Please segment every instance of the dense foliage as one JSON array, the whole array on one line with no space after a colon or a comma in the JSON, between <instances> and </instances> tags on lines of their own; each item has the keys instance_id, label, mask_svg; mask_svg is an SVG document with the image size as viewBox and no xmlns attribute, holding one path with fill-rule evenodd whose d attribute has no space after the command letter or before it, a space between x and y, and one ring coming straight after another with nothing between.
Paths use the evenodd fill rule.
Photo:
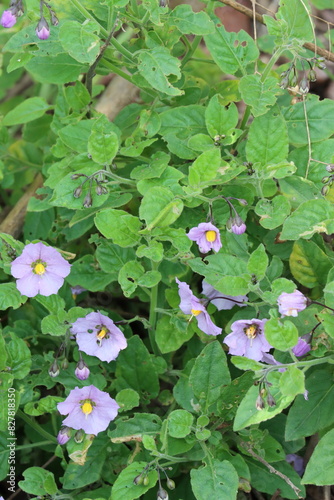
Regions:
<instances>
[{"instance_id":1,"label":"dense foliage","mask_svg":"<svg viewBox=\"0 0 334 500\"><path fill-rule=\"evenodd\" d=\"M0 305L3 331L0 340L0 477L5 499L18 488L34 498L123 500L144 499L198 500L246 498L253 488L269 499L278 489L283 499L305 498L305 486L334 484L333 342L334 338L334 255L331 235L334 231L334 154L334 103L309 93L310 83L317 79L317 68L325 68L324 58L304 47L305 42L318 44L308 0L282 0L275 18L265 14L266 34L256 39L243 31L228 33L214 13L220 2L208 1L197 14L185 3L172 8L157 0L54 0L51 6L42 0L12 0L1 20L4 69L0 83L2 123L0 130L1 205L13 208L9 215L3 207L0 240ZM113 115L120 94L112 94L106 115L99 111L103 81L109 73L124 80L124 93L137 86L138 96ZM330 2L313 1L320 8L330 7Z\"/></svg>"}]
</instances>

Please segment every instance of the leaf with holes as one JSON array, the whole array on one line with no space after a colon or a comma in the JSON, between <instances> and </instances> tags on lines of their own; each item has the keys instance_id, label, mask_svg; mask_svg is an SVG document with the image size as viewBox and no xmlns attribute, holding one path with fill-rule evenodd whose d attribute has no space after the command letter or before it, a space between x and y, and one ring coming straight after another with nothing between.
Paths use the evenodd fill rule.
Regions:
<instances>
[{"instance_id":1,"label":"leaf with holes","mask_svg":"<svg viewBox=\"0 0 334 500\"><path fill-rule=\"evenodd\" d=\"M139 63L138 68L140 73L153 88L168 95L173 96L181 95L185 92L175 87L169 81L168 76L173 75L175 76L177 80L181 78L180 66L181 62L175 57L173 57L168 49L163 47L156 47L149 50L142 50L138 52L138 59Z\"/></svg>"}]
</instances>

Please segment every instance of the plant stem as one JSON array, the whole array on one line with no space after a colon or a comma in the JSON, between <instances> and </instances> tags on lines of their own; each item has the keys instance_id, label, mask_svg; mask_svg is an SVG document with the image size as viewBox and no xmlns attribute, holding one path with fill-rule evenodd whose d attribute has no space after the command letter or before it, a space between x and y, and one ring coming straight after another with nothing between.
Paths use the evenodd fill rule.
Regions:
<instances>
[{"instance_id":1,"label":"plant stem","mask_svg":"<svg viewBox=\"0 0 334 500\"><path fill-rule=\"evenodd\" d=\"M192 57L192 56L196 50L202 38L202 36L198 35L196 35L191 46L191 47L186 55L183 59L181 65L182 69L186 64Z\"/></svg>"},{"instance_id":2,"label":"plant stem","mask_svg":"<svg viewBox=\"0 0 334 500\"><path fill-rule=\"evenodd\" d=\"M266 80L268 76L274 65L281 55L284 49L280 48L273 54L266 67L262 75L261 80L262 83Z\"/></svg>"},{"instance_id":3,"label":"plant stem","mask_svg":"<svg viewBox=\"0 0 334 500\"><path fill-rule=\"evenodd\" d=\"M53 443L58 444L56 437L52 435L43 429L37 422L26 415L23 411L19 409L16 414L23 420L32 428L42 436L44 437Z\"/></svg>"},{"instance_id":4,"label":"plant stem","mask_svg":"<svg viewBox=\"0 0 334 500\"><path fill-rule=\"evenodd\" d=\"M151 289L151 297L149 317L149 321L150 325L149 332L150 343L153 351L155 355L159 355L159 351L158 347L156 343L155 336L156 325L157 311L156 311L158 299L158 291L159 283ZM157 270L160 264L152 261L152 271Z\"/></svg>"},{"instance_id":5,"label":"plant stem","mask_svg":"<svg viewBox=\"0 0 334 500\"><path fill-rule=\"evenodd\" d=\"M48 440L49 441L43 441L35 443L26 444L24 445L20 445L15 447L15 451L20 450L28 449L32 448L39 447L47 445L54 444L54 443ZM0 450L0 455L4 454L9 451L7 450L2 450L1 452Z\"/></svg>"},{"instance_id":6,"label":"plant stem","mask_svg":"<svg viewBox=\"0 0 334 500\"><path fill-rule=\"evenodd\" d=\"M275 365L267 367L261 371L268 373L272 371L281 369L282 368L288 368L292 366L302 367L306 367L308 368L312 366L323 364L329 362L329 363L333 363L334 359L334 355L330 355L322 358L315 359L303 361L295 361L297 362L283 364Z\"/></svg>"}]
</instances>

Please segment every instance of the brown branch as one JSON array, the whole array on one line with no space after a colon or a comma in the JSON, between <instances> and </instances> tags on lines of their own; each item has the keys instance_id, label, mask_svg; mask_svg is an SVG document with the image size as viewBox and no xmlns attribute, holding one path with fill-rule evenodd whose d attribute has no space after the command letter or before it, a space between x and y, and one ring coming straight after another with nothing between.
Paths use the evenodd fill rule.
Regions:
<instances>
[{"instance_id":1,"label":"brown branch","mask_svg":"<svg viewBox=\"0 0 334 500\"><path fill-rule=\"evenodd\" d=\"M334 54L327 50L317 46L310 42L306 42L303 47L314 52L330 61L334 62ZM253 11L250 9L233 0L217 0L222 3L231 7L240 12L253 19ZM256 19L259 23L265 24L264 20L262 15L258 13L255 13Z\"/></svg>"},{"instance_id":2,"label":"brown branch","mask_svg":"<svg viewBox=\"0 0 334 500\"><path fill-rule=\"evenodd\" d=\"M304 498L300 496L300 492L301 490L293 484L291 480L284 474L279 471L273 467L265 460L262 457L255 453L249 444L245 442L240 442L241 446L244 447L251 456L267 467L270 472L278 476L286 482L293 490L298 498Z\"/></svg>"},{"instance_id":3,"label":"brown branch","mask_svg":"<svg viewBox=\"0 0 334 500\"><path fill-rule=\"evenodd\" d=\"M39 187L41 187L43 183L42 175L38 173L33 182L28 188L27 190L12 209L6 217L0 224L0 232L12 235L15 239L18 237L21 231L23 225L26 212L29 201Z\"/></svg>"}]
</instances>

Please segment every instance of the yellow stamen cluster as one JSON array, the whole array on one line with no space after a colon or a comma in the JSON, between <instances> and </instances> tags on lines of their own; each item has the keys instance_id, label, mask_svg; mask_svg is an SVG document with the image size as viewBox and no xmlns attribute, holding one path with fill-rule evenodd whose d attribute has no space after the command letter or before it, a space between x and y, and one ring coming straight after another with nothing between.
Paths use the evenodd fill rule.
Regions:
<instances>
[{"instance_id":1,"label":"yellow stamen cluster","mask_svg":"<svg viewBox=\"0 0 334 500\"><path fill-rule=\"evenodd\" d=\"M101 340L104 339L109 331L108 330L106 327L102 327L97 334L97 338Z\"/></svg>"},{"instance_id":2,"label":"yellow stamen cluster","mask_svg":"<svg viewBox=\"0 0 334 500\"><path fill-rule=\"evenodd\" d=\"M217 235L215 231L211 230L207 231L206 230L205 237L206 235L206 240L209 242L214 242L216 239Z\"/></svg>"},{"instance_id":3,"label":"yellow stamen cluster","mask_svg":"<svg viewBox=\"0 0 334 500\"><path fill-rule=\"evenodd\" d=\"M89 415L93 410L93 408L92 404L90 400L86 400L82 406L81 407L82 411L85 415Z\"/></svg>"},{"instance_id":4,"label":"yellow stamen cluster","mask_svg":"<svg viewBox=\"0 0 334 500\"><path fill-rule=\"evenodd\" d=\"M40 263L37 263L34 267L34 272L39 275L43 275L44 274L46 269L44 265L43 264L39 262Z\"/></svg>"},{"instance_id":5,"label":"yellow stamen cluster","mask_svg":"<svg viewBox=\"0 0 334 500\"><path fill-rule=\"evenodd\" d=\"M199 315L202 311L200 310L191 309L191 312L193 316L195 316Z\"/></svg>"},{"instance_id":6,"label":"yellow stamen cluster","mask_svg":"<svg viewBox=\"0 0 334 500\"><path fill-rule=\"evenodd\" d=\"M244 331L246 335L249 339L254 339L256 337L257 333L257 326L255 325L250 325L250 326L244 329Z\"/></svg>"}]
</instances>

